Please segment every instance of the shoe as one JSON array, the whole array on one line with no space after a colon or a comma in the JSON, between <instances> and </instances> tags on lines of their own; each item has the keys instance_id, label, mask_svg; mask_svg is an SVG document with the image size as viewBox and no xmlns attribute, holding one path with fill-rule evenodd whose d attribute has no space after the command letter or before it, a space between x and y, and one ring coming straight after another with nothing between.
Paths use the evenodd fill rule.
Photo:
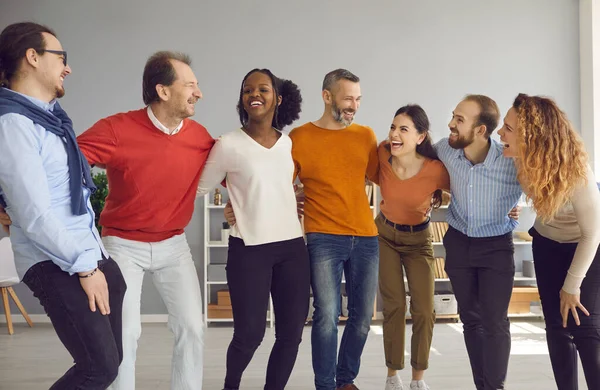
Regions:
<instances>
[{"instance_id":1,"label":"shoe","mask_svg":"<svg viewBox=\"0 0 600 390\"><path fill-rule=\"evenodd\" d=\"M402 390L404 389L402 381L398 374L395 374L397 375L387 377L385 386L385 390Z\"/></svg>"},{"instance_id":2,"label":"shoe","mask_svg":"<svg viewBox=\"0 0 600 390\"><path fill-rule=\"evenodd\" d=\"M413 380L410 385L410 390L430 390L430 389L426 383L422 380L417 381Z\"/></svg>"},{"instance_id":3,"label":"shoe","mask_svg":"<svg viewBox=\"0 0 600 390\"><path fill-rule=\"evenodd\" d=\"M340 387L337 387L337 390L360 390L353 384L347 384Z\"/></svg>"}]
</instances>

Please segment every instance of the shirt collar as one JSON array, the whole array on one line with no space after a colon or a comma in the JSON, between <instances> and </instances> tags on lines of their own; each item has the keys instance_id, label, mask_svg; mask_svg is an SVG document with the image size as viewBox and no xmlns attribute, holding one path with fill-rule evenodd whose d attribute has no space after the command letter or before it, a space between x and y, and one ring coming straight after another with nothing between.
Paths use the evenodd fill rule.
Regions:
<instances>
[{"instance_id":1,"label":"shirt collar","mask_svg":"<svg viewBox=\"0 0 600 390\"><path fill-rule=\"evenodd\" d=\"M492 166L493 162L496 160L500 153L495 140L488 138L489 149L485 159L481 165L488 167ZM464 149L459 149L456 157L460 159L461 158L469 161L465 155Z\"/></svg>"},{"instance_id":2,"label":"shirt collar","mask_svg":"<svg viewBox=\"0 0 600 390\"><path fill-rule=\"evenodd\" d=\"M45 102L41 100L31 96L15 91L11 90L7 88L2 88L12 93L13 93L21 96L27 99L34 104L39 107L46 111L51 112L52 112L56 103L56 99L53 99L53 100L49 102Z\"/></svg>"},{"instance_id":3,"label":"shirt collar","mask_svg":"<svg viewBox=\"0 0 600 390\"><path fill-rule=\"evenodd\" d=\"M150 106L147 106L147 113L149 118L156 128L169 135L173 135L179 132L183 125L183 120L177 127L177 128L172 131L165 126L157 119L152 110Z\"/></svg>"},{"instance_id":4,"label":"shirt collar","mask_svg":"<svg viewBox=\"0 0 600 390\"><path fill-rule=\"evenodd\" d=\"M483 165L487 167L491 167L501 153L499 148L498 147L498 143L494 140L490 138L488 140L490 146L485 161L484 159Z\"/></svg>"}]
</instances>

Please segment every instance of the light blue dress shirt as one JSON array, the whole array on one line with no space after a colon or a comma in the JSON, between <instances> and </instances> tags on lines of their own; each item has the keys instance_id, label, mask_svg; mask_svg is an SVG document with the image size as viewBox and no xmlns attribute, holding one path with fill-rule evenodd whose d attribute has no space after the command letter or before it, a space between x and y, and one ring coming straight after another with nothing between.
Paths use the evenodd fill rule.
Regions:
<instances>
[{"instance_id":1,"label":"light blue dress shirt","mask_svg":"<svg viewBox=\"0 0 600 390\"><path fill-rule=\"evenodd\" d=\"M465 157L464 150L450 148L447 137L434 144L435 150L449 172L452 198L448 209L447 220L450 226L470 237L490 237L502 235L512 231L519 223L507 215L517 203L523 192L517 179L516 168L512 159L504 157L502 153L503 145L490 138L490 148L484 162L474 165Z\"/></svg>"},{"instance_id":2,"label":"light blue dress shirt","mask_svg":"<svg viewBox=\"0 0 600 390\"><path fill-rule=\"evenodd\" d=\"M51 260L65 272L73 273L89 271L97 267L97 262L107 255L94 222L94 214L90 201L90 191L84 187L83 192L88 212L83 215L73 215L71 208L71 199L69 187L69 176L65 143L61 138L47 131L23 115L10 113L0 116L0 193L7 204L7 212L12 220L11 238L18 275L21 279L30 267L40 262ZM54 106L54 101L49 103L24 95L22 95L43 109L51 112Z\"/></svg>"}]
</instances>

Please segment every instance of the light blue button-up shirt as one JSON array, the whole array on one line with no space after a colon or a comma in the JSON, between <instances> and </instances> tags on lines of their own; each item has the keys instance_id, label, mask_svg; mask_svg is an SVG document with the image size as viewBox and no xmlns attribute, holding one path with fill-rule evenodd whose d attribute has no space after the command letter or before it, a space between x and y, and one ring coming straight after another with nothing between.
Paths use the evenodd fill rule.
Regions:
<instances>
[{"instance_id":1,"label":"light blue button-up shirt","mask_svg":"<svg viewBox=\"0 0 600 390\"><path fill-rule=\"evenodd\" d=\"M509 211L516 205L522 193L522 189L516 177L516 168L512 159L503 157L502 151L503 145L490 138L491 145L484 162L474 165L465 157L464 150L450 148L447 137L434 144L435 150L449 172L452 198L448 211L447 218L448 224L469 237L490 237L502 235L512 231L519 223L508 216Z\"/></svg>"},{"instance_id":2,"label":"light blue button-up shirt","mask_svg":"<svg viewBox=\"0 0 600 390\"><path fill-rule=\"evenodd\" d=\"M65 272L74 273L93 270L103 255L107 256L94 222L94 214L90 201L90 191L84 187L83 193L87 206L87 213L83 215L73 215L71 208L71 199L69 185L69 175L65 143L60 137L47 131L23 115L10 113L0 116L0 193L7 204L6 210L12 220L11 237L17 271L21 279L31 266L42 261L51 260ZM22 94L40 108L52 112L55 101L48 103Z\"/></svg>"}]
</instances>

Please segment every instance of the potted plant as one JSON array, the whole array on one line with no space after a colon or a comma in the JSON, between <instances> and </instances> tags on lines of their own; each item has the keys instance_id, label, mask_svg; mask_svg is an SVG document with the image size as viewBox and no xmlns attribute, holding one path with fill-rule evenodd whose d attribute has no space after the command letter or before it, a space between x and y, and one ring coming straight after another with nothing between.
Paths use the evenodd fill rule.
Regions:
<instances>
[{"instance_id":1,"label":"potted plant","mask_svg":"<svg viewBox=\"0 0 600 390\"><path fill-rule=\"evenodd\" d=\"M91 204L95 215L95 224L101 235L102 227L98 224L100 215L104 207L105 203L106 196L108 195L108 182L106 173L103 171L93 175L93 180L95 185L97 189L92 195L90 199Z\"/></svg>"}]
</instances>

